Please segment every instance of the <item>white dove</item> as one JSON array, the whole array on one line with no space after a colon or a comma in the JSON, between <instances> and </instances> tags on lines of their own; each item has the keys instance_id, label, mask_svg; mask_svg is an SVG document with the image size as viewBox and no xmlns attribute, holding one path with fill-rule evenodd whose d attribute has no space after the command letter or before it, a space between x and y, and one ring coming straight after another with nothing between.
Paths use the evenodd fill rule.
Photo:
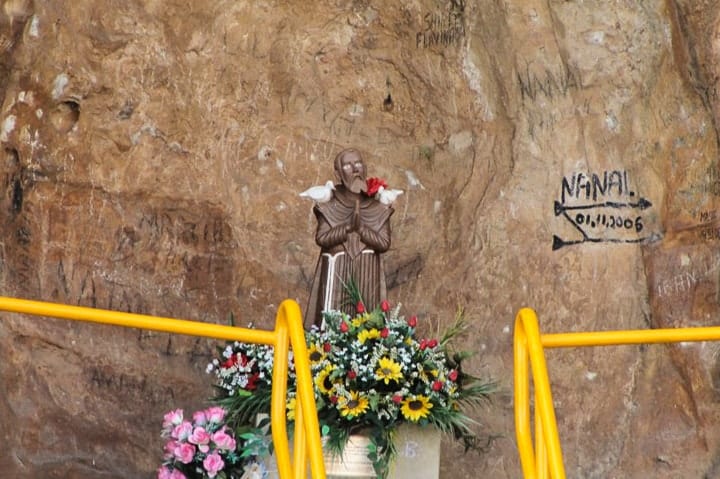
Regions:
<instances>
[{"instance_id":1,"label":"white dove","mask_svg":"<svg viewBox=\"0 0 720 479\"><path fill-rule=\"evenodd\" d=\"M336 189L333 181L327 181L325 185L319 186L313 186L298 195L302 197L311 199L316 202L320 203L324 203L328 201L332 198L332 191Z\"/></svg>"},{"instance_id":2,"label":"white dove","mask_svg":"<svg viewBox=\"0 0 720 479\"><path fill-rule=\"evenodd\" d=\"M381 203L387 205L392 205L395 201L399 195L403 194L403 190L393 189L387 189L381 186L378 190L378 198Z\"/></svg>"}]
</instances>

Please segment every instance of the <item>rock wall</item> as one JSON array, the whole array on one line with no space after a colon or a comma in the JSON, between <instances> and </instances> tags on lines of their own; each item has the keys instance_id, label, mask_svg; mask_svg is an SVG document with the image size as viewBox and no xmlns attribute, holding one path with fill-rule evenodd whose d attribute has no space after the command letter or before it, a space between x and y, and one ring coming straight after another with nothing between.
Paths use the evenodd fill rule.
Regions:
<instances>
[{"instance_id":1,"label":"rock wall","mask_svg":"<svg viewBox=\"0 0 720 479\"><path fill-rule=\"evenodd\" d=\"M362 149L371 173L404 190L393 217L393 246L386 256L390 300L419 315L428 331L451 321L458 304L465 307L473 327L463 346L477 351L473 372L499 380L502 388L492 405L475 413L490 441L485 455L466 455L447 439L443 446L441 477L520 478L512 411L512 327L518 308L534 307L546 332L716 325L720 306L720 171L717 165L720 106L718 95L720 7L711 1L439 0L209 1L5 0L0 14L1 168L0 291L2 295L221 323L232 313L239 322L271 327L278 302L289 297L305 305L317 254L311 204L297 193L332 178L332 158L343 147ZM204 368L214 347L213 341L4 313L0 315L0 379L1 469L16 478L150 478L161 459L160 422L166 409L199 406L211 392ZM719 346L713 343L548 350L548 359L568 477L720 477Z\"/></svg>"}]
</instances>

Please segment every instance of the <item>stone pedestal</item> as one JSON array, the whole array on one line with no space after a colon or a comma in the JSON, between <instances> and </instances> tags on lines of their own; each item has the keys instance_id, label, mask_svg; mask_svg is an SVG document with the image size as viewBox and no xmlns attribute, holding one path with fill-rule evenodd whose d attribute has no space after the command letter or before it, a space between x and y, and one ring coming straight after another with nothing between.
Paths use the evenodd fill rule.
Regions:
<instances>
[{"instance_id":1,"label":"stone pedestal","mask_svg":"<svg viewBox=\"0 0 720 479\"><path fill-rule=\"evenodd\" d=\"M372 463L367 457L370 440L367 436L358 435L354 435L349 438L341 456L333 455L329 453L324 454L326 473L327 479L371 478L376 478Z\"/></svg>"},{"instance_id":2,"label":"stone pedestal","mask_svg":"<svg viewBox=\"0 0 720 479\"><path fill-rule=\"evenodd\" d=\"M398 428L396 440L397 457L390 469L389 479L439 479L439 473L441 433L436 429L431 427L422 428L417 426L406 425ZM325 454L326 479L367 479L376 477L371 462L367 457L369 438L362 436L351 436L342 457ZM278 479L277 467L274 458L270 458L268 466L268 479ZM307 478L311 478L310 471Z\"/></svg>"},{"instance_id":3,"label":"stone pedestal","mask_svg":"<svg viewBox=\"0 0 720 479\"><path fill-rule=\"evenodd\" d=\"M440 453L441 434L437 429L430 427L422 427L408 425L399 427L396 441L397 457L395 462L391 466L389 479L438 479L439 475Z\"/></svg>"}]
</instances>

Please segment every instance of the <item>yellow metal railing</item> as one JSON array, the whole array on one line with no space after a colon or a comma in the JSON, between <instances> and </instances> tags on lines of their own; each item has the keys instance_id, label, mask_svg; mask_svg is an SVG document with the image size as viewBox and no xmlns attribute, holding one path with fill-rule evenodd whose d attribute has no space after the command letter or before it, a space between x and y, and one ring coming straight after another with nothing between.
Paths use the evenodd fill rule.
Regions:
<instances>
[{"instance_id":1,"label":"yellow metal railing","mask_svg":"<svg viewBox=\"0 0 720 479\"><path fill-rule=\"evenodd\" d=\"M295 301L286 300L279 306L274 332L199 322L52 303L4 297L0 297L0 311L4 311L90 322L210 338L270 345L274 347L271 410L272 437L278 466L278 472L281 479L306 478L306 458L310 458L310 466L313 479L325 479L325 475L320 434L306 344L300 309ZM293 460L290 459L286 420L286 406L289 346L293 347L297 384L297 398Z\"/></svg>"},{"instance_id":2,"label":"yellow metal railing","mask_svg":"<svg viewBox=\"0 0 720 479\"><path fill-rule=\"evenodd\" d=\"M565 479L565 473L549 381L544 348L550 348L685 342L720 340L720 327L707 327L570 333L540 334L537 317L533 309L523 308L518 313L515 321L514 344L514 392L516 437L524 479ZM530 369L534 386L535 412L534 416L535 430L535 445L534 449L530 423L530 377L527 370Z\"/></svg>"}]
</instances>

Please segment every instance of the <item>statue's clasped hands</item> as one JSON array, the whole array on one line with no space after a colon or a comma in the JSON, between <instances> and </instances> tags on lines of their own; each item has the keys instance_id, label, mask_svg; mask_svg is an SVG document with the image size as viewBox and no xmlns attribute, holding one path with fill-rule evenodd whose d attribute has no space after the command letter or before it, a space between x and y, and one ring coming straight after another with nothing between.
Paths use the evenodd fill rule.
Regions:
<instances>
[{"instance_id":1,"label":"statue's clasped hands","mask_svg":"<svg viewBox=\"0 0 720 479\"><path fill-rule=\"evenodd\" d=\"M360 209L360 203L358 199L355 203L355 208L350 220L346 225L346 233L348 234L352 232L359 232L361 226Z\"/></svg>"}]
</instances>

